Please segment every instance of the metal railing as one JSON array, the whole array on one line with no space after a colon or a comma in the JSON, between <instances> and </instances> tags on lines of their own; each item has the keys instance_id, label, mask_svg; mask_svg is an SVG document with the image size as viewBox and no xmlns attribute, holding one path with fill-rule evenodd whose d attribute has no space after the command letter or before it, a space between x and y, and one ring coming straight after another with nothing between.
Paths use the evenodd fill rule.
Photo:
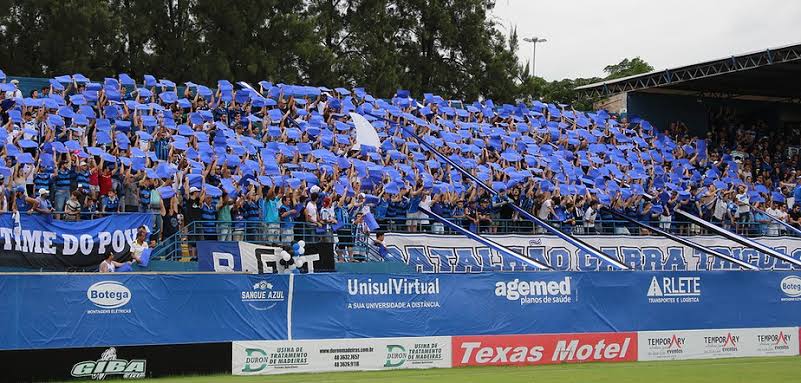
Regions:
<instances>
[{"instance_id":1,"label":"metal railing","mask_svg":"<svg viewBox=\"0 0 801 383\"><path fill-rule=\"evenodd\" d=\"M226 241L239 241L290 248L293 243L303 239L308 243L320 241L337 242L337 260L342 261L381 261L377 250L370 240L360 243L353 242L352 225L345 225L336 232L319 229L303 222L292 223L291 229L280 224L270 224L260 221L194 221L170 237L162 239L154 250L153 257L159 259L192 261L197 259L192 249L197 241L205 240ZM550 224L564 232L576 235L616 235L639 236L654 234L629 222L620 220L598 219L594 225L589 226L578 220L572 223L562 221L548 220ZM502 219L493 219L490 224L478 225L463 219L453 219L454 222L473 232L481 234L511 234L520 235L545 234L544 230L535 226L530 221ZM393 219L379 219L379 231L408 234L413 233L428 234L459 235L440 223L430 219L408 218L397 218ZM726 229L749 237L764 236L796 235L777 224L765 222L743 222L737 223L725 222L720 225ZM652 221L651 225L673 234L681 236L701 236L714 234L697 225L682 221L672 221L666 222ZM348 233L344 237L336 234Z\"/></svg>"},{"instance_id":2,"label":"metal railing","mask_svg":"<svg viewBox=\"0 0 801 383\"><path fill-rule=\"evenodd\" d=\"M544 220L548 223L564 232L575 235L652 235L649 231L627 221L622 220L597 218L593 225L586 225L581 219L570 222L559 220ZM475 233L484 234L541 234L546 232L528 220L502 219L494 219L488 224L476 224L470 220L464 219L450 218L451 221ZM456 234L445 226L431 219L394 218L378 220L382 230L395 233L411 233ZM788 230L777 223L769 222L718 222L714 223L730 231L750 237L767 236L798 236L795 232ZM701 227L686 221L674 220L663 222L654 220L646 222L653 226L673 234L687 236L704 235L715 235Z\"/></svg>"},{"instance_id":3,"label":"metal railing","mask_svg":"<svg viewBox=\"0 0 801 383\"><path fill-rule=\"evenodd\" d=\"M336 232L327 227L318 227L302 222L291 223L291 226L257 221L194 221L180 229L180 231L161 241L152 253L152 258L157 259L190 261L197 260L193 249L197 241L209 240L214 241L239 241L281 247L290 249L294 243L303 240L308 243L323 242L336 243L336 255L338 261L382 261L369 241L355 241L352 232L353 226L345 225Z\"/></svg>"}]
</instances>

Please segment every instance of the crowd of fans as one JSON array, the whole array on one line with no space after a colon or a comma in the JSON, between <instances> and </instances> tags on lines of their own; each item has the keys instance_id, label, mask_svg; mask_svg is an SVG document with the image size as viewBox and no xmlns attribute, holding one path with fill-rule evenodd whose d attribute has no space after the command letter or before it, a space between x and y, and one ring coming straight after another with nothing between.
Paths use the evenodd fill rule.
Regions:
<instances>
[{"instance_id":1,"label":"crowd of fans","mask_svg":"<svg viewBox=\"0 0 801 383\"><path fill-rule=\"evenodd\" d=\"M785 227L769 217L800 226L801 210L792 202L801 200L798 154L791 157L762 124L743 125L728 111L714 117L713 130L703 139L688 136L685 126L676 123L660 133L645 120L611 115L604 110L586 114L555 104L494 105L490 99L467 104L427 93L419 100L400 90L390 99L377 99L361 89L315 87L221 81L213 88L188 82L179 87L171 81L146 75L141 83L124 74L97 82L78 74L55 77L47 86L23 96L14 81L0 84L4 168L0 166L2 210L51 215L55 219L75 221L124 212L148 212L158 217L151 237L154 243L170 237L182 226L196 222L209 239L241 240L251 234L266 235L271 242L291 242L300 236L353 244L378 227L388 230L445 232L443 224L429 221L421 206L472 230L484 232L529 232L539 230L509 207L510 200L540 218L573 233L647 234L646 230L617 221L602 208L611 207L658 227L682 234L698 234L704 231L673 213L677 207L744 234L778 235ZM422 146L404 129L408 129L498 192L494 197ZM369 119L382 141L379 146L357 145L351 111Z\"/></svg>"}]
</instances>

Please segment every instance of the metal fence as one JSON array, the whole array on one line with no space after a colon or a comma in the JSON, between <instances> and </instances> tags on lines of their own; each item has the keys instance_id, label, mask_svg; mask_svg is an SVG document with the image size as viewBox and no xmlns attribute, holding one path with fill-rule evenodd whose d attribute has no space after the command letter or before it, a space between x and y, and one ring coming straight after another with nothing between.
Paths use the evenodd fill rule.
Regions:
<instances>
[{"instance_id":1,"label":"metal fence","mask_svg":"<svg viewBox=\"0 0 801 383\"><path fill-rule=\"evenodd\" d=\"M571 222L552 220L545 221L560 231L574 235L631 235L635 236L652 235L650 231L628 221L608 219L597 219L594 224L586 224L580 220ZM469 220L451 219L456 224L473 232L483 234L541 234L547 231L527 220L495 219L485 224L475 224ZM444 225L431 219L414 219L400 218L402 219L378 220L382 230L395 233L411 233L456 234ZM747 236L755 237L762 236L797 236L796 232L787 230L777 223L751 222L716 222L722 227L733 232ZM676 235L688 236L716 234L686 221L673 220L664 222L656 221L646 223L650 225Z\"/></svg>"},{"instance_id":2,"label":"metal fence","mask_svg":"<svg viewBox=\"0 0 801 383\"><path fill-rule=\"evenodd\" d=\"M336 242L338 261L352 261L381 260L371 239L360 241L354 240L352 225L345 225L337 231L327 230L301 222L293 223L291 227L257 221L195 221L181 229L181 231L168 238L164 238L158 243L153 255L157 258L189 261L197 259L193 249L197 241L205 240L226 241L243 241L259 244L287 247L300 240L308 242ZM650 231L625 221L598 219L593 226L579 222L548 221L552 226L564 232L578 236L587 235L620 235L635 236L652 235ZM453 221L463 227L480 234L513 234L520 235L543 234L545 230L528 221L496 219L485 225L476 225L471 222ZM420 233L450 235L457 234L442 224L430 219L405 219L379 220L379 231L397 233ZM796 233L786 231L780 225L761 222L747 222L737 223L723 222L721 226L736 233L748 236L765 236L796 235ZM700 226L680 221L652 222L651 225L671 233L682 236L715 235Z\"/></svg>"},{"instance_id":3,"label":"metal fence","mask_svg":"<svg viewBox=\"0 0 801 383\"><path fill-rule=\"evenodd\" d=\"M353 234L353 226L345 225L337 231L310 225L302 222L295 223L290 227L258 221L194 221L172 236L162 239L154 250L152 257L162 259L188 261L196 260L195 246L198 241L243 241L251 243L282 247L290 249L293 244L301 240L308 243L321 242L335 243L337 261L345 262L380 261L377 250L373 244L373 240L366 237L362 240L356 240Z\"/></svg>"}]
</instances>

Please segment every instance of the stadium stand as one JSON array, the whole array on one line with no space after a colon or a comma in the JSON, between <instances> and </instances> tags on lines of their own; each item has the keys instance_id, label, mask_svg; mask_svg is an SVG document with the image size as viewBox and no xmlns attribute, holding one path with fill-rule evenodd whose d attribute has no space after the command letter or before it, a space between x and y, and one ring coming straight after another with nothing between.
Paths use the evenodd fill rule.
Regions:
<instances>
[{"instance_id":1,"label":"stadium stand","mask_svg":"<svg viewBox=\"0 0 801 383\"><path fill-rule=\"evenodd\" d=\"M32 212L68 222L126 212L149 212L156 217L150 243L163 243L187 225L198 238L292 242L299 237L357 244L349 253L364 256L358 245L366 241L371 230L444 233L447 229L423 212L428 210L479 233L529 233L542 230L519 216L509 201L569 234L649 234L646 228L616 218L600 207L610 207L666 231L682 235L705 235L705 230L674 214L676 207L748 236L784 234L780 221L800 226L798 156L771 149L782 141L763 124L744 125L729 109L714 115L714 127L705 138L691 137L680 122L659 130L643 119L599 112L578 112L565 105L541 103L496 106L490 99L468 103L425 93L419 100L401 89L388 100L374 97L361 88L347 89L278 84L219 81L214 88L188 82L182 85L146 74L140 83L125 74L95 82L78 73L49 79L50 85L23 96L17 85L2 74L0 88L5 166L0 168L3 179L2 211ZM422 147L404 128L408 129L500 194L491 194ZM365 117L377 131L381 143L374 146L358 143L353 112Z\"/></svg>"}]
</instances>

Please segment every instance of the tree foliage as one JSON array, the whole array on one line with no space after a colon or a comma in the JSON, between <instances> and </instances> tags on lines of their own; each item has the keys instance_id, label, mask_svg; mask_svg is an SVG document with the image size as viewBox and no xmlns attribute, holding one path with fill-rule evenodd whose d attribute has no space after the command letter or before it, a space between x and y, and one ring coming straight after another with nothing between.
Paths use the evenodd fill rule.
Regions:
<instances>
[{"instance_id":1,"label":"tree foliage","mask_svg":"<svg viewBox=\"0 0 801 383\"><path fill-rule=\"evenodd\" d=\"M609 80L621 78L654 71L653 67L639 57L636 57L632 59L625 58L620 63L609 65L604 68L604 72L608 74L605 79Z\"/></svg>"},{"instance_id":2,"label":"tree foliage","mask_svg":"<svg viewBox=\"0 0 801 383\"><path fill-rule=\"evenodd\" d=\"M467 100L490 98L500 103L537 99L583 105L571 89L594 78L546 82L541 78L531 78L527 67L519 64L517 31L502 33L490 14L494 6L494 0L241 0L233 1L211 0L42 0L16 1L0 0L0 65L6 73L19 76L49 77L69 73L81 73L96 79L123 72L139 78L146 73L178 81L192 81L213 85L221 78L251 81L265 80L287 83L334 86L361 86L379 97L390 97L399 89L406 89L419 96L425 91ZM650 67L638 57L604 68L610 76L624 75Z\"/></svg>"}]
</instances>

